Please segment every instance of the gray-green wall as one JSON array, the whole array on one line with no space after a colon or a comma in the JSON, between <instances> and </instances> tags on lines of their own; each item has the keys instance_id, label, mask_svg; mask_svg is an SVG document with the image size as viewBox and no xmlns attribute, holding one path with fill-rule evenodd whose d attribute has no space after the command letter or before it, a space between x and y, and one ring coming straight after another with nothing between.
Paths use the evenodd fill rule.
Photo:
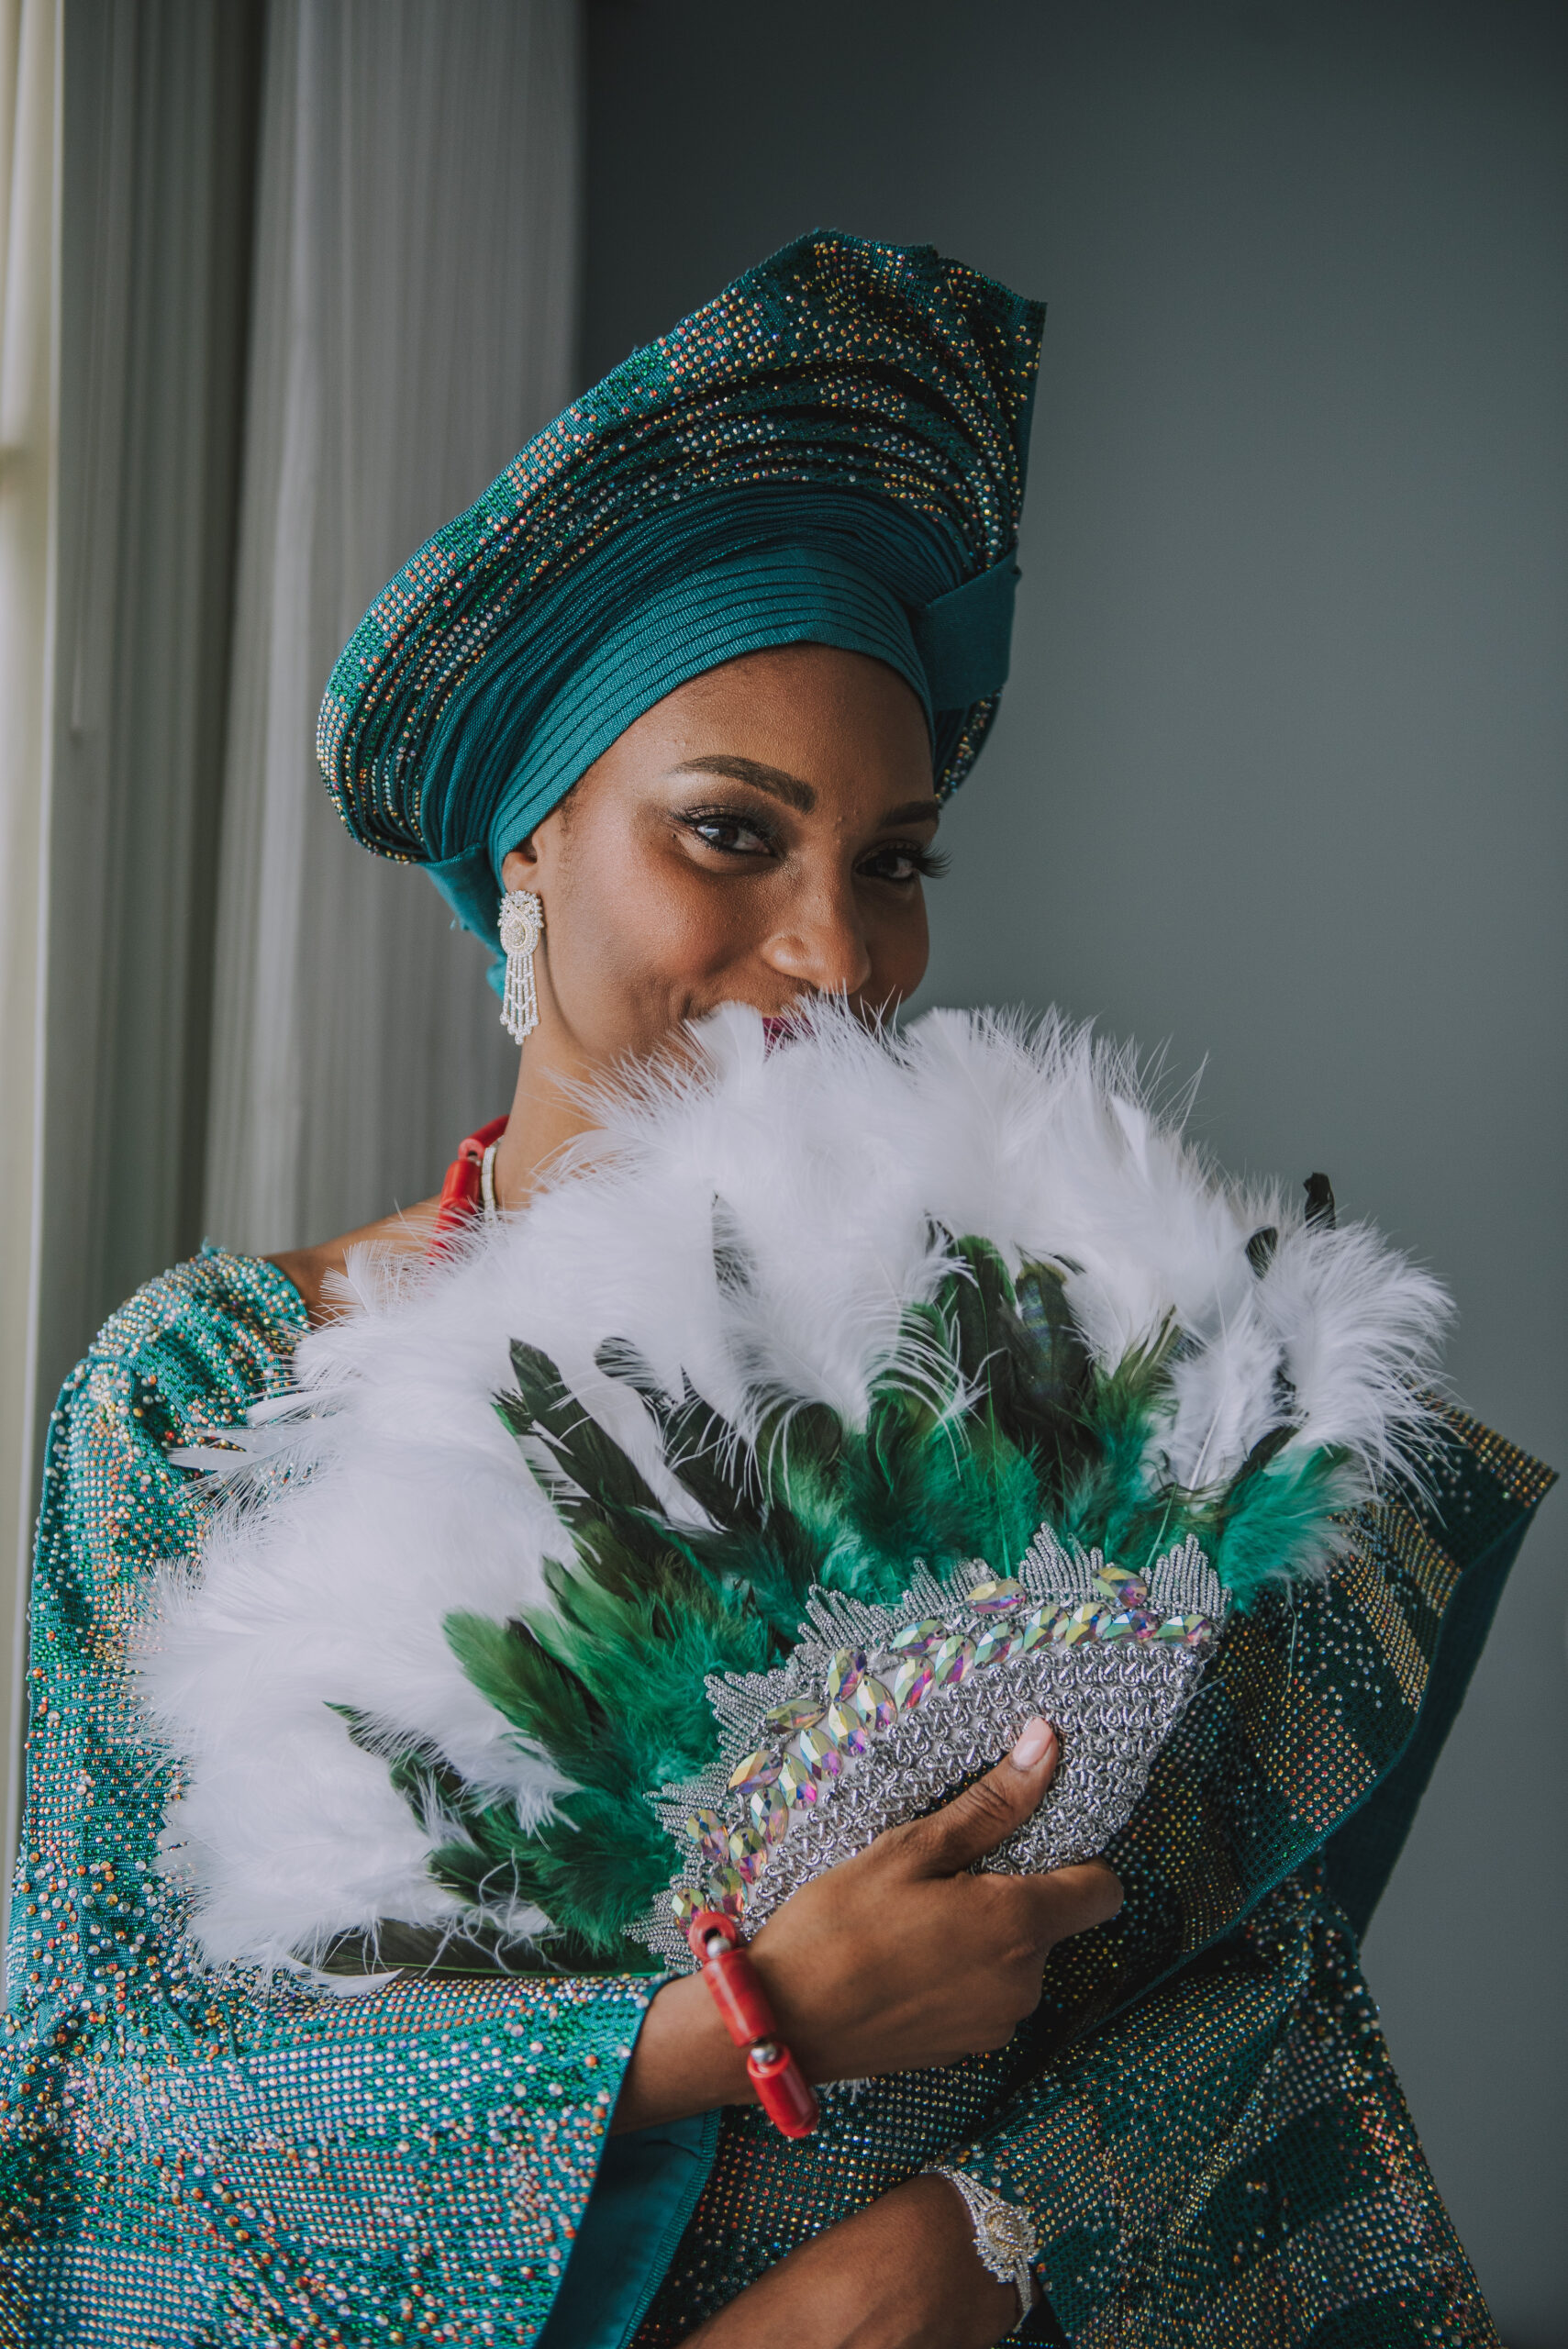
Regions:
<instances>
[{"instance_id":1,"label":"gray-green wall","mask_svg":"<svg viewBox=\"0 0 1568 2349\"><path fill-rule=\"evenodd\" d=\"M1059 1002L1168 1052L1178 1077L1207 1057L1198 1129L1231 1165L1331 1174L1345 1209L1372 1215L1451 1283L1462 1308L1451 1364L1461 1397L1518 1442L1568 1465L1564 1124L1568 362L1563 10L1493 1L1218 6L1176 0L594 0L590 54L586 381L768 250L817 222L943 248L1050 303L1011 688L991 750L944 828L955 862L939 894L929 1000ZM1420 2129L1510 2349L1568 2342L1568 2056L1561 2013L1568 1927L1564 1505L1554 1496L1530 1544L1365 1954Z\"/></svg>"}]
</instances>

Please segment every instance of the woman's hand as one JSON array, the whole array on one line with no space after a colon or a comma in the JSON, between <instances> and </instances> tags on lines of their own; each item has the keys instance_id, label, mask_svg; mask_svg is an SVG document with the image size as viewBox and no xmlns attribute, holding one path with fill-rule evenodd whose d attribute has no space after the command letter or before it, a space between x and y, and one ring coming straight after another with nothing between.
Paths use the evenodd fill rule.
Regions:
<instances>
[{"instance_id":1,"label":"woman's hand","mask_svg":"<svg viewBox=\"0 0 1568 2349\"><path fill-rule=\"evenodd\" d=\"M1039 2001L1044 1960L1057 1941L1115 1916L1122 1897L1115 1874L1101 1861L1037 1875L969 1874L972 1863L995 1847L1039 1806L1054 1775L1061 1748L1049 1723L1029 1724L1007 1759L930 1818L884 1832L867 1851L827 1872L788 1899L749 1946L784 2036L808 2077L817 2082L938 2065L1003 2045ZM753 2100L740 2053L731 2046L705 1984L693 1975L660 1991L647 2017L616 2109L616 2130L634 2129L728 2103Z\"/></svg>"},{"instance_id":2,"label":"woman's hand","mask_svg":"<svg viewBox=\"0 0 1568 2349\"><path fill-rule=\"evenodd\" d=\"M1015 2287L993 2278L977 2256L971 2217L956 2189L944 2178L922 2175L884 2195L868 2208L801 2245L687 2338L684 2349L990 2349L1014 2328L1020 2313Z\"/></svg>"}]
</instances>

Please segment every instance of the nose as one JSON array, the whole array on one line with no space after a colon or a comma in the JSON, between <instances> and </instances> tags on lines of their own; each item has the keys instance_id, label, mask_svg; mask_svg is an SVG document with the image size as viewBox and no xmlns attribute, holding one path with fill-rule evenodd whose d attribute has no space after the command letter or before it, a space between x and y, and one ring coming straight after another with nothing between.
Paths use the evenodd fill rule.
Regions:
<instances>
[{"instance_id":1,"label":"nose","mask_svg":"<svg viewBox=\"0 0 1568 2349\"><path fill-rule=\"evenodd\" d=\"M784 919L762 945L762 959L771 969L799 985L819 993L856 995L866 985L872 971L872 956L851 887L826 885L804 892L790 904Z\"/></svg>"}]
</instances>

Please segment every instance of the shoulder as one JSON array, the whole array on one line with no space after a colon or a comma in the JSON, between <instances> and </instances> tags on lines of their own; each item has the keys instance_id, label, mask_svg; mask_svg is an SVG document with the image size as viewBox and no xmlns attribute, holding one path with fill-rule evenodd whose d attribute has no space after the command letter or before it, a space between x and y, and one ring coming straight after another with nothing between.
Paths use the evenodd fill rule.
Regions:
<instances>
[{"instance_id":1,"label":"shoulder","mask_svg":"<svg viewBox=\"0 0 1568 2349\"><path fill-rule=\"evenodd\" d=\"M114 1809L113 1848L133 1831L150 1858L161 1782L141 1755L127 1768L112 1758L139 1729L130 1675L131 1644L150 1576L161 1562L191 1553L209 1507L198 1478L171 1457L198 1427L234 1422L263 1395L288 1384L295 1347L306 1328L303 1303L282 1274L268 1263L209 1250L145 1285L106 1322L62 1389L49 1429L31 1600L29 1653L28 1836L76 1849L96 1799L106 1795L94 1831L101 1840Z\"/></svg>"},{"instance_id":2,"label":"shoulder","mask_svg":"<svg viewBox=\"0 0 1568 2349\"><path fill-rule=\"evenodd\" d=\"M106 1322L61 1396L62 1404L82 1394L95 1410L116 1413L128 1408L150 1438L182 1442L194 1425L231 1419L287 1379L295 1348L307 1328L305 1306L292 1282L272 1263L210 1248L144 1285Z\"/></svg>"},{"instance_id":3,"label":"shoulder","mask_svg":"<svg viewBox=\"0 0 1568 2349\"><path fill-rule=\"evenodd\" d=\"M39 1528L39 1570L117 1577L127 1567L186 1547L196 1523L188 1500L194 1479L168 1457L203 1427L233 1423L261 1397L287 1385L295 1349L307 1328L305 1306L290 1281L271 1263L209 1249L148 1283L108 1319L61 1390L50 1430Z\"/></svg>"},{"instance_id":4,"label":"shoulder","mask_svg":"<svg viewBox=\"0 0 1568 2349\"><path fill-rule=\"evenodd\" d=\"M435 1236L442 1201L430 1199L324 1243L279 1253L271 1262L297 1293L312 1325L337 1319L342 1310L341 1286L347 1276L350 1252L368 1249L389 1259L424 1259Z\"/></svg>"}]
</instances>

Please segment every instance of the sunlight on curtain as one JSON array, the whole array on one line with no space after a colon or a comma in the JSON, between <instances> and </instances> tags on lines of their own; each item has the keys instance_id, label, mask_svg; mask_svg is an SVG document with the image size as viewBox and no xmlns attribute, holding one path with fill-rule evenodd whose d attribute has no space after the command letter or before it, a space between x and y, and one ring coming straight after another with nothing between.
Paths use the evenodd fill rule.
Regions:
<instances>
[{"instance_id":1,"label":"sunlight on curtain","mask_svg":"<svg viewBox=\"0 0 1568 2349\"><path fill-rule=\"evenodd\" d=\"M43 905L42 862L48 824L56 499L61 0L0 0L0 1798L4 1802L4 1851L8 1862L18 1809L22 1609L31 1535L31 1461L37 1408L35 1350L41 1187Z\"/></svg>"},{"instance_id":2,"label":"sunlight on curtain","mask_svg":"<svg viewBox=\"0 0 1568 2349\"><path fill-rule=\"evenodd\" d=\"M417 872L366 856L339 828L313 761L315 717L330 664L378 586L440 525L466 505L570 395L577 260L578 60L573 0L275 0L269 13L244 493L219 904L207 1229L228 1245L259 1251L317 1240L429 1194L462 1135L507 1105L514 1068L473 941L450 931L442 902Z\"/></svg>"}]
</instances>

